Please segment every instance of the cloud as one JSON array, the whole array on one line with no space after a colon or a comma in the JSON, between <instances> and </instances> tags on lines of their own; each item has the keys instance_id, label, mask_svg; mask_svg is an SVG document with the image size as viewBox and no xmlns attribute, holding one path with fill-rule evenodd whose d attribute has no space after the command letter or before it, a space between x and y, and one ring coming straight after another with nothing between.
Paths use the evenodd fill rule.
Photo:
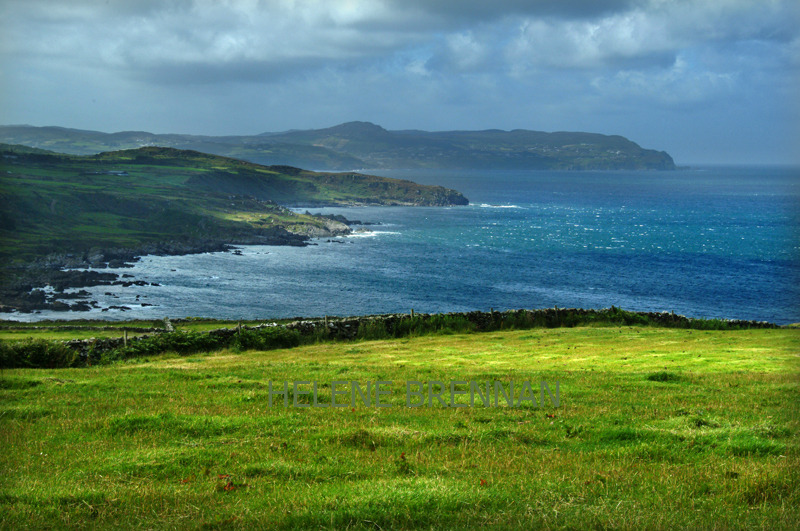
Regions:
<instances>
[{"instance_id":1,"label":"cloud","mask_svg":"<svg viewBox=\"0 0 800 531\"><path fill-rule=\"evenodd\" d=\"M181 131L184 125L200 133L237 132L237 126L253 131L330 125L352 119L372 120L391 128L491 128L592 129L620 133L647 133L639 124L655 123L654 113L680 112L687 131L698 129L687 111L704 108L703 121L730 124L730 108L756 109L773 120L800 120L795 94L800 78L800 4L795 0L113 0L0 0L0 122L40 121L92 128L110 127ZM725 121L711 115L709 108L725 114ZM663 150L677 137L664 135Z\"/></svg>"},{"instance_id":2,"label":"cloud","mask_svg":"<svg viewBox=\"0 0 800 531\"><path fill-rule=\"evenodd\" d=\"M680 51L693 47L750 40L786 42L797 32L791 21L796 20L797 9L787 2L749 2L720 0L712 2L657 2L590 20L555 20L528 18L520 23L518 34L509 47L509 57L517 64L532 67L589 68L594 69L628 64L633 61L647 62L651 58L665 68L664 58L670 55L674 59Z\"/></svg>"},{"instance_id":3,"label":"cloud","mask_svg":"<svg viewBox=\"0 0 800 531\"><path fill-rule=\"evenodd\" d=\"M454 25L467 23L485 22L515 16L527 16L578 19L593 18L607 13L623 11L643 2L636 0L497 0L492 1L480 0L462 0L455 2L448 0L396 0L387 3L397 11L414 9L420 15L425 15Z\"/></svg>"},{"instance_id":4,"label":"cloud","mask_svg":"<svg viewBox=\"0 0 800 531\"><path fill-rule=\"evenodd\" d=\"M428 69L440 68L454 72L503 70L517 74L542 68L596 68L653 64L668 69L681 49L710 42L750 39L789 41L797 34L791 22L798 9L790 2L773 0L718 0L703 2L676 1L590 0L535 1L511 0L450 2L442 0L350 0L220 1L186 0L174 2L78 1L67 3L42 0L8 0L0 13L6 21L2 50L6 56L21 55L32 61L75 61L91 67L116 69L122 74L172 83L182 75L185 82L242 81L268 81L328 66L350 67L355 63L382 62L389 69L404 57L417 66L423 59Z\"/></svg>"},{"instance_id":5,"label":"cloud","mask_svg":"<svg viewBox=\"0 0 800 531\"><path fill-rule=\"evenodd\" d=\"M145 3L138 9L130 7L137 2L115 2L105 6L91 2L73 2L68 9L58 2L33 1L24 3L12 1L0 13L6 21L3 29L8 31L2 45L2 52L7 56L15 55L38 61L68 60L99 68L110 68L155 80L171 67L186 73L199 72L198 76L186 77L187 82L212 78L220 71L233 75L241 74L241 79L259 80L252 72L265 71L264 79L269 79L277 72L303 71L323 64L376 58L423 39L423 35L415 31L400 31L379 27L371 30L365 21L388 19L390 14L368 2L259 2L255 1L223 2L197 1Z\"/></svg>"},{"instance_id":6,"label":"cloud","mask_svg":"<svg viewBox=\"0 0 800 531\"><path fill-rule=\"evenodd\" d=\"M647 104L656 104L669 107L694 108L698 105L730 96L736 89L740 81L738 73L717 73L694 67L683 55L678 55L670 69L653 69L648 71L636 70L620 70L612 76L599 77L592 80L592 86L611 101L622 102L629 102L631 97L642 100Z\"/></svg>"}]
</instances>

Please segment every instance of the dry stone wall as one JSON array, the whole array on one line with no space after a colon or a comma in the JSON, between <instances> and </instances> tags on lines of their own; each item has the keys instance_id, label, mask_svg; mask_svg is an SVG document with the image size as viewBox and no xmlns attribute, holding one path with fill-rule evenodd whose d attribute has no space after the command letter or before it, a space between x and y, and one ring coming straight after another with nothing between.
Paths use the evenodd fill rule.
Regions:
<instances>
[{"instance_id":1,"label":"dry stone wall","mask_svg":"<svg viewBox=\"0 0 800 531\"><path fill-rule=\"evenodd\" d=\"M422 326L433 319L451 318L451 322L468 322L475 331L484 331L508 328L521 328L573 326L595 322L601 323L642 324L678 328L702 328L703 321L668 312L624 312L613 307L609 310L563 309L557 308L529 310L515 310L482 312L478 311L441 314L422 314L413 312L406 314L389 314L348 317L329 317L314 319L299 319L283 324L271 322L253 326L239 326L231 328L221 328L203 332L221 340L221 344L226 344L241 330L259 330L267 328L281 328L298 332L302 336L320 336L335 340L354 340L365 329L382 329L390 333L412 320ZM95 353L113 350L155 334L172 332L173 324L165 318L165 328L142 329L146 334L128 338L126 332L124 337L65 341L65 345L87 355L91 349ZM725 320L719 322L730 328L779 328L775 324L761 321ZM131 332L140 332L140 329L130 329ZM179 324L181 320L172 321Z\"/></svg>"}]
</instances>

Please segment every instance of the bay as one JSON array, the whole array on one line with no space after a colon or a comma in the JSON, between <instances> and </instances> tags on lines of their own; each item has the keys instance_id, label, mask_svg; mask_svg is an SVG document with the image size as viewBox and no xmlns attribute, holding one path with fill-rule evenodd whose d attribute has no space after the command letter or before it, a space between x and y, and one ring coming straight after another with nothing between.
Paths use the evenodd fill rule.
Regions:
<instances>
[{"instance_id":1,"label":"bay","mask_svg":"<svg viewBox=\"0 0 800 531\"><path fill-rule=\"evenodd\" d=\"M221 253L167 257L145 256L131 269L113 270L160 286L102 286L88 289L101 305L129 306L129 311L48 312L10 317L23 320L54 318L154 319L196 316L235 319L259 319L408 312L437 312L524 308L565 307L604 308L613 305L634 311L671 311L693 317L767 320L781 324L800 322L800 169L781 167L704 167L673 172L378 171L370 173L451 187L464 193L472 203L462 207L360 207L309 209L375 223L370 232L320 241L309 247L243 246L240 255Z\"/></svg>"}]
</instances>

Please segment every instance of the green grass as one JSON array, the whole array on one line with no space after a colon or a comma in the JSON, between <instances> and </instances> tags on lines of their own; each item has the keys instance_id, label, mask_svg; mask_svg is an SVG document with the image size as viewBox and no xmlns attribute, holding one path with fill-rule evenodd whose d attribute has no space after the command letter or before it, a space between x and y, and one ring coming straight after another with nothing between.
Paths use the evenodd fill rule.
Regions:
<instances>
[{"instance_id":1,"label":"green grass","mask_svg":"<svg viewBox=\"0 0 800 531\"><path fill-rule=\"evenodd\" d=\"M608 326L500 331L351 342L328 342L281 350L165 355L88 368L4 370L0 379L0 460L0 528L180 528L375 529L416 528L733 528L794 529L800 518L798 380L800 331L793 329L720 331ZM561 407L405 408L404 381L502 381L559 382ZM318 381L321 403L331 403L331 381L392 381L391 407L299 408L268 405L268 381Z\"/></svg>"}]
</instances>

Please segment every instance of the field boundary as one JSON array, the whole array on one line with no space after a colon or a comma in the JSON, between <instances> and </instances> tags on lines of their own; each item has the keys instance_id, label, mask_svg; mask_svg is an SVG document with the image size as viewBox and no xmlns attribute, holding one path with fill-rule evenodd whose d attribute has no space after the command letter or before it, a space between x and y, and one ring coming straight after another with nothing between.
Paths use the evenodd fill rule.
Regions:
<instances>
[{"instance_id":1,"label":"field boundary","mask_svg":"<svg viewBox=\"0 0 800 531\"><path fill-rule=\"evenodd\" d=\"M128 337L128 331L123 328L121 337L62 340L31 339L20 341L0 341L0 368L70 367L90 365L171 352L186 354L230 348L238 351L289 348L305 344L328 341L374 340L436 334L483 332L513 329L548 328L583 326L647 326L707 330L728 330L781 328L776 324L763 321L712 319L695 319L669 312L632 312L613 307L601 310L568 308L526 309L484 312L480 311L433 314L418 313L373 315L349 317L327 317L312 319L297 319L287 323L267 322L256 325L238 325L204 331L174 330L172 323L166 318L163 328L144 329L145 335ZM176 320L175 323L191 323L193 320ZM64 325L71 330L78 327Z\"/></svg>"}]
</instances>

